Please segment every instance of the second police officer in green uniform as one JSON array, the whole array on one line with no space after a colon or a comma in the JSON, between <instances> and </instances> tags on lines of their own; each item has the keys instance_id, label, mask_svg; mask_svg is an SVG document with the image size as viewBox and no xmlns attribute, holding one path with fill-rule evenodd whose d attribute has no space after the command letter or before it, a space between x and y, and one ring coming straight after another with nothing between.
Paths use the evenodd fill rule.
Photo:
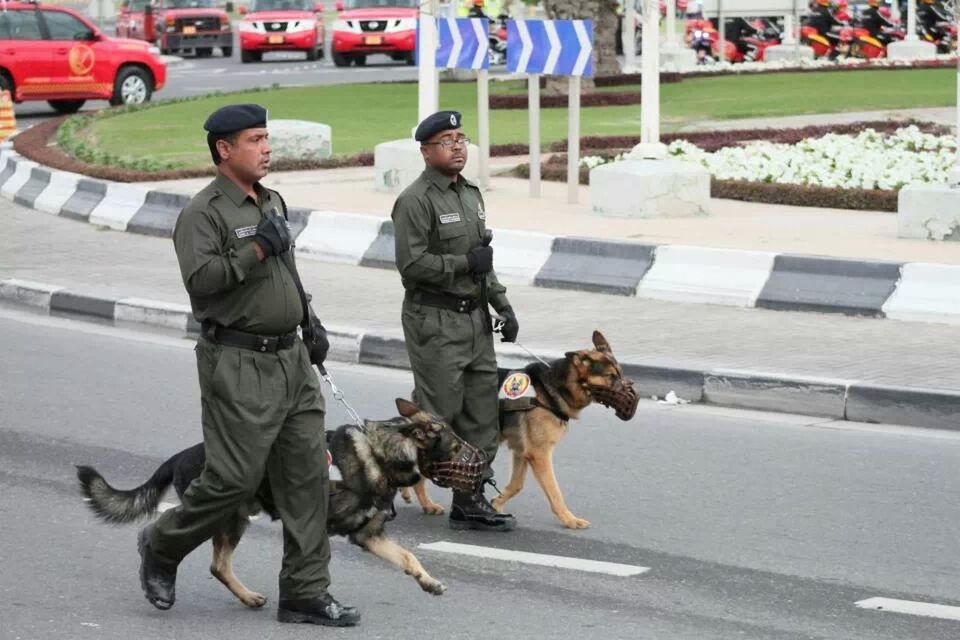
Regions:
<instances>
[{"instance_id":1,"label":"second police officer in green uniform","mask_svg":"<svg viewBox=\"0 0 960 640\"><path fill-rule=\"evenodd\" d=\"M443 110L424 119L415 132L427 168L396 200L392 214L395 230L396 263L406 292L402 310L402 326L415 380L415 403L447 420L459 436L484 451L491 463L499 446L497 362L483 292L487 293L489 304L504 318L503 341L514 342L520 326L493 268L493 248L484 244L486 215L480 189L461 175L467 159L467 141L461 129L461 113ZM514 516L496 512L486 499L482 487L473 493L455 492L449 518L450 527L502 531L514 529ZM489 468L485 477L493 477Z\"/></svg>"},{"instance_id":2,"label":"second police officer in green uniform","mask_svg":"<svg viewBox=\"0 0 960 640\"><path fill-rule=\"evenodd\" d=\"M220 519L235 515L252 498L266 473L283 526L284 552L280 574L278 620L338 626L356 625L361 617L355 607L343 606L328 593L330 550L326 528L328 481L324 424L325 404L312 364L322 365L329 347L324 329L310 308L296 272L282 197L258 182L268 173L270 153L266 110L257 104L223 106L209 117L204 126L218 175L181 212L174 231L175 250L195 318L203 325L196 349L202 408L202 422L206 460L202 474L186 490L181 505L168 511L140 533L141 581L147 599L161 610L174 605L176 569L184 557L209 538ZM299 324L304 326L303 341L295 332Z\"/></svg>"}]
</instances>

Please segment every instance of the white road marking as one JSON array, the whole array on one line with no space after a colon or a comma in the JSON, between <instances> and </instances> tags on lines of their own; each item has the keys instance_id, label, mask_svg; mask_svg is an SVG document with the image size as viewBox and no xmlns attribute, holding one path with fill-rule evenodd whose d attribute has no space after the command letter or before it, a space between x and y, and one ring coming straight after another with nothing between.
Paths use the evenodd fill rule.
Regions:
<instances>
[{"instance_id":1,"label":"white road marking","mask_svg":"<svg viewBox=\"0 0 960 640\"><path fill-rule=\"evenodd\" d=\"M960 607L914 601L877 597L861 600L855 603L858 608L868 609L912 615L960 621Z\"/></svg>"},{"instance_id":2,"label":"white road marking","mask_svg":"<svg viewBox=\"0 0 960 640\"><path fill-rule=\"evenodd\" d=\"M570 557L541 554L441 541L442 542L420 544L418 548L432 551L523 563L527 564L553 567L625 577L647 573L651 568L638 566L606 562Z\"/></svg>"}]
</instances>

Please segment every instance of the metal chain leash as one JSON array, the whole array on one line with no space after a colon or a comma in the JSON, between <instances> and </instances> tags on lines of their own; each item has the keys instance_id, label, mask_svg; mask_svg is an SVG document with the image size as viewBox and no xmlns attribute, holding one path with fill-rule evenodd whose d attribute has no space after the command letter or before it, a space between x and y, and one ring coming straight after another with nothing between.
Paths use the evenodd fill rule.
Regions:
<instances>
[{"instance_id":1,"label":"metal chain leash","mask_svg":"<svg viewBox=\"0 0 960 640\"><path fill-rule=\"evenodd\" d=\"M336 385L324 366L316 366L318 377L329 385L334 398L344 406L345 410L362 432L366 433L365 424L353 407L348 403L342 390Z\"/></svg>"}]
</instances>

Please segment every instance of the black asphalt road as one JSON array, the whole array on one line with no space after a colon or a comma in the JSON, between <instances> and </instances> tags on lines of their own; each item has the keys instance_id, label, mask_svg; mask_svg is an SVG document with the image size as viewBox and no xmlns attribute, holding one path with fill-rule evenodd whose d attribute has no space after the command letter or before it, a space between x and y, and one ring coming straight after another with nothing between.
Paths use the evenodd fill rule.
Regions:
<instances>
[{"instance_id":1,"label":"black asphalt road","mask_svg":"<svg viewBox=\"0 0 960 640\"><path fill-rule=\"evenodd\" d=\"M334 543L334 594L363 609L362 629L337 632L339 638L545 638L772 639L954 640L960 636L960 623L855 608L856 601L879 596L960 606L958 465L960 436L944 432L832 423L813 418L644 403L633 422L622 423L604 409L588 410L557 449L559 479L573 512L592 521L591 530L569 532L558 525L533 479L511 506L521 525L511 534L454 533L443 520L404 506L390 529L450 591L439 599L422 593L411 579L339 540ZM0 635L1 639L305 638L328 632L279 625L273 618L282 537L278 525L258 520L238 550L237 569L242 579L271 599L264 611L246 610L207 573L209 546L202 547L181 566L177 604L169 613L152 609L139 592L134 527L108 527L93 520L77 494L73 464L94 464L118 487L131 487L145 479L164 458L200 439L199 402L191 343L184 339L39 315L16 308L0 308ZM649 573L626 578L416 550L418 544L442 540L649 567ZM393 398L410 394L409 373L331 363L330 372L362 415L391 416ZM329 423L341 423L346 414L330 399ZM506 455L498 459L498 477L504 478Z\"/></svg>"}]
</instances>

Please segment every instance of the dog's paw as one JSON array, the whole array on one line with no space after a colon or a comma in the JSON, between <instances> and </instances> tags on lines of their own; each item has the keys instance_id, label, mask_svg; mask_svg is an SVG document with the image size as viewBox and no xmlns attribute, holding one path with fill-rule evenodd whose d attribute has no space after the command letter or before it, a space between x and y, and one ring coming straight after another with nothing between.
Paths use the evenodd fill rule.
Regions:
<instances>
[{"instance_id":1,"label":"dog's paw","mask_svg":"<svg viewBox=\"0 0 960 640\"><path fill-rule=\"evenodd\" d=\"M421 588L426 592L436 596L440 596L446 591L447 587L438 581L434 580L421 582L420 583Z\"/></svg>"},{"instance_id":2,"label":"dog's paw","mask_svg":"<svg viewBox=\"0 0 960 640\"><path fill-rule=\"evenodd\" d=\"M590 527L591 523L587 520L573 516L571 516L563 519L563 523L566 528L577 529L585 529Z\"/></svg>"},{"instance_id":3,"label":"dog's paw","mask_svg":"<svg viewBox=\"0 0 960 640\"><path fill-rule=\"evenodd\" d=\"M491 502L491 506L498 512L502 513L506 501L500 496L496 496Z\"/></svg>"},{"instance_id":4,"label":"dog's paw","mask_svg":"<svg viewBox=\"0 0 960 640\"><path fill-rule=\"evenodd\" d=\"M445 511L443 507L436 503L430 503L422 506L423 512L428 515L443 515Z\"/></svg>"},{"instance_id":5,"label":"dog's paw","mask_svg":"<svg viewBox=\"0 0 960 640\"><path fill-rule=\"evenodd\" d=\"M251 608L261 608L266 604L267 598L260 594L251 591L241 596L240 599L243 603L245 605Z\"/></svg>"},{"instance_id":6,"label":"dog's paw","mask_svg":"<svg viewBox=\"0 0 960 640\"><path fill-rule=\"evenodd\" d=\"M407 504L412 504L412 499L410 489L407 487L403 487L400 492L402 500Z\"/></svg>"}]
</instances>

